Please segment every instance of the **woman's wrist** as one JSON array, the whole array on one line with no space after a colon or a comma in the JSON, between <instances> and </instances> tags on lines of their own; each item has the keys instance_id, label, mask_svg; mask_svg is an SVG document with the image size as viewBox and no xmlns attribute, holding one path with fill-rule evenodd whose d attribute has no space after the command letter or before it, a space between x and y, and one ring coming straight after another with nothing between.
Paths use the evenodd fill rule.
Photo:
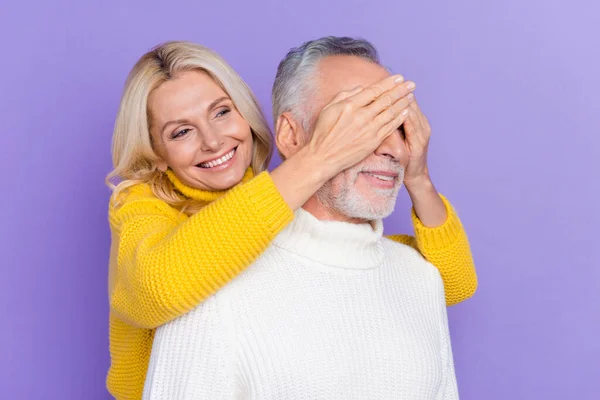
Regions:
<instances>
[{"instance_id":1,"label":"woman's wrist","mask_svg":"<svg viewBox=\"0 0 600 400\"><path fill-rule=\"evenodd\" d=\"M445 206L441 198L429 176L426 176L421 179L416 179L412 181L406 182L406 187L412 202L415 213L424 226L429 227L437 227L443 224L446 220L448 214Z\"/></svg>"},{"instance_id":2,"label":"woman's wrist","mask_svg":"<svg viewBox=\"0 0 600 400\"><path fill-rule=\"evenodd\" d=\"M331 178L331 173L325 164L326 160L322 160L317 156L304 147L291 157L283 161L281 165L276 168L271 172L271 176L276 186L289 207L294 210L300 208L325 182Z\"/></svg>"}]
</instances>

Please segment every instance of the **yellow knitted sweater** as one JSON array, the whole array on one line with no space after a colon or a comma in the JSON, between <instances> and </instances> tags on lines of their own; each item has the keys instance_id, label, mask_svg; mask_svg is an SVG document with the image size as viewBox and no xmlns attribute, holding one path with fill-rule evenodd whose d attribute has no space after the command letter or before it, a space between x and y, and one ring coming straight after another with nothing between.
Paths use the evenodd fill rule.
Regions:
<instances>
[{"instance_id":1,"label":"yellow knitted sweater","mask_svg":"<svg viewBox=\"0 0 600 400\"><path fill-rule=\"evenodd\" d=\"M109 277L110 320L109 325L111 365L107 378L107 388L116 399L141 399L155 328L190 311L247 267L267 248L272 240L293 218L293 212L284 201L267 172L254 176L249 169L239 185L225 192L208 192L187 187L168 171L169 178L182 195L208 203L201 211L191 216L184 214L155 197L148 185L141 184L128 189L116 208L112 202L108 213L112 238ZM388 238L415 247L434 265L439 269L443 280L448 305L456 304L473 295L477 286L477 278L467 237L458 217L449 203L443 198L448 211L447 221L440 227L427 229L412 212L416 236L395 235Z\"/></svg>"}]
</instances>

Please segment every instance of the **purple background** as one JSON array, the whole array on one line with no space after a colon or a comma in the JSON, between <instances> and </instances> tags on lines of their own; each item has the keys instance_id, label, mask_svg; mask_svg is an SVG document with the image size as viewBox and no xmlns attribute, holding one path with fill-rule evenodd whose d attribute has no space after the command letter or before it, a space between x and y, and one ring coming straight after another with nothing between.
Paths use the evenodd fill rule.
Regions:
<instances>
[{"instance_id":1,"label":"purple background","mask_svg":"<svg viewBox=\"0 0 600 400\"><path fill-rule=\"evenodd\" d=\"M107 330L108 190L102 181L111 168L110 145L113 123L124 79L139 55L159 42L172 39L194 40L218 50L248 81L270 117L270 89L277 63L290 47L326 34L365 36L377 45L386 64L418 82L417 96L434 129L430 160L434 183L455 204L469 233L480 279L479 291L473 299L449 310L457 373L462 399L597 399L600 376L600 251L598 206L600 139L600 4L596 1L454 1L450 2L350 1L300 1L293 3L271 0L235 2L119 0L95 2L57 0L53 2L3 1L0 7L0 33L3 40L0 59L0 150L3 179L1 203L0 348L0 399L108 399L103 380L109 364ZM386 226L387 232L409 232L408 203L405 194Z\"/></svg>"}]
</instances>

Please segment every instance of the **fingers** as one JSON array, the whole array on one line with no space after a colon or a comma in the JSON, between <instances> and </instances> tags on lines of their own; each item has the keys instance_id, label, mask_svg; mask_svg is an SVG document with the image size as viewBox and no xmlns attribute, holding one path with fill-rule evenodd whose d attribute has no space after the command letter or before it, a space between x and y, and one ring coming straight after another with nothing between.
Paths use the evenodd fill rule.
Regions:
<instances>
[{"instance_id":1,"label":"fingers","mask_svg":"<svg viewBox=\"0 0 600 400\"><path fill-rule=\"evenodd\" d=\"M415 108L416 104L414 100L409 108L409 115L404 124L405 132L407 139L411 140L410 139L413 133L418 131L418 109Z\"/></svg>"},{"instance_id":2,"label":"fingers","mask_svg":"<svg viewBox=\"0 0 600 400\"><path fill-rule=\"evenodd\" d=\"M430 136L430 128L426 117L423 115L417 102L414 100L411 104L409 108L410 113L404 125L406 134L409 141L415 133L423 139L428 140Z\"/></svg>"},{"instance_id":3,"label":"fingers","mask_svg":"<svg viewBox=\"0 0 600 400\"><path fill-rule=\"evenodd\" d=\"M355 88L348 90L339 92L330 102L327 106L332 105L340 102L354 95L355 95L363 90L363 86L356 86Z\"/></svg>"},{"instance_id":4,"label":"fingers","mask_svg":"<svg viewBox=\"0 0 600 400\"><path fill-rule=\"evenodd\" d=\"M393 104L386 109L384 108L385 111L380 113L374 117L373 122L373 126L375 130L377 130L389 123L396 120L400 116L405 118L409 116L409 111L411 103L413 102L414 96L411 92L409 95L400 98Z\"/></svg>"},{"instance_id":5,"label":"fingers","mask_svg":"<svg viewBox=\"0 0 600 400\"><path fill-rule=\"evenodd\" d=\"M405 79L400 75L393 75L374 84L355 94L347 99L353 106L356 110L371 103L385 93L402 83Z\"/></svg>"},{"instance_id":6,"label":"fingers","mask_svg":"<svg viewBox=\"0 0 600 400\"><path fill-rule=\"evenodd\" d=\"M393 113L396 111L392 107L396 105L399 100L403 100L401 109L407 107L414 98L413 92L415 89L415 83L410 81L397 86L382 95L368 106L366 108L366 118L374 118L378 115L386 110L387 110Z\"/></svg>"},{"instance_id":7,"label":"fingers","mask_svg":"<svg viewBox=\"0 0 600 400\"><path fill-rule=\"evenodd\" d=\"M379 129L377 133L379 140L383 141L397 130L401 126L404 124L409 115L409 110L410 109L406 108L400 112L391 120L386 123Z\"/></svg>"},{"instance_id":8,"label":"fingers","mask_svg":"<svg viewBox=\"0 0 600 400\"><path fill-rule=\"evenodd\" d=\"M431 131L427 117L424 115L417 102L415 100L414 108L414 112L418 115L419 121L419 127L424 133L426 137L430 137Z\"/></svg>"}]
</instances>

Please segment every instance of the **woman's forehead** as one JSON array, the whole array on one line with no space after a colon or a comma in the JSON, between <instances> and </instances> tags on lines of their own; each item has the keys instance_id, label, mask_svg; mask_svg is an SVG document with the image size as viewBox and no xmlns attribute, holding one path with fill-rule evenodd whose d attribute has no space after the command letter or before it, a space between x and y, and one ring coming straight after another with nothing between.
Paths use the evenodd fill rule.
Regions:
<instances>
[{"instance_id":1,"label":"woman's forehead","mask_svg":"<svg viewBox=\"0 0 600 400\"><path fill-rule=\"evenodd\" d=\"M190 110L191 111L205 110L217 99L228 97L225 91L206 73L199 71L187 71L163 83L151 93L149 98L148 103L153 115L158 118L165 117Z\"/></svg>"}]
</instances>

